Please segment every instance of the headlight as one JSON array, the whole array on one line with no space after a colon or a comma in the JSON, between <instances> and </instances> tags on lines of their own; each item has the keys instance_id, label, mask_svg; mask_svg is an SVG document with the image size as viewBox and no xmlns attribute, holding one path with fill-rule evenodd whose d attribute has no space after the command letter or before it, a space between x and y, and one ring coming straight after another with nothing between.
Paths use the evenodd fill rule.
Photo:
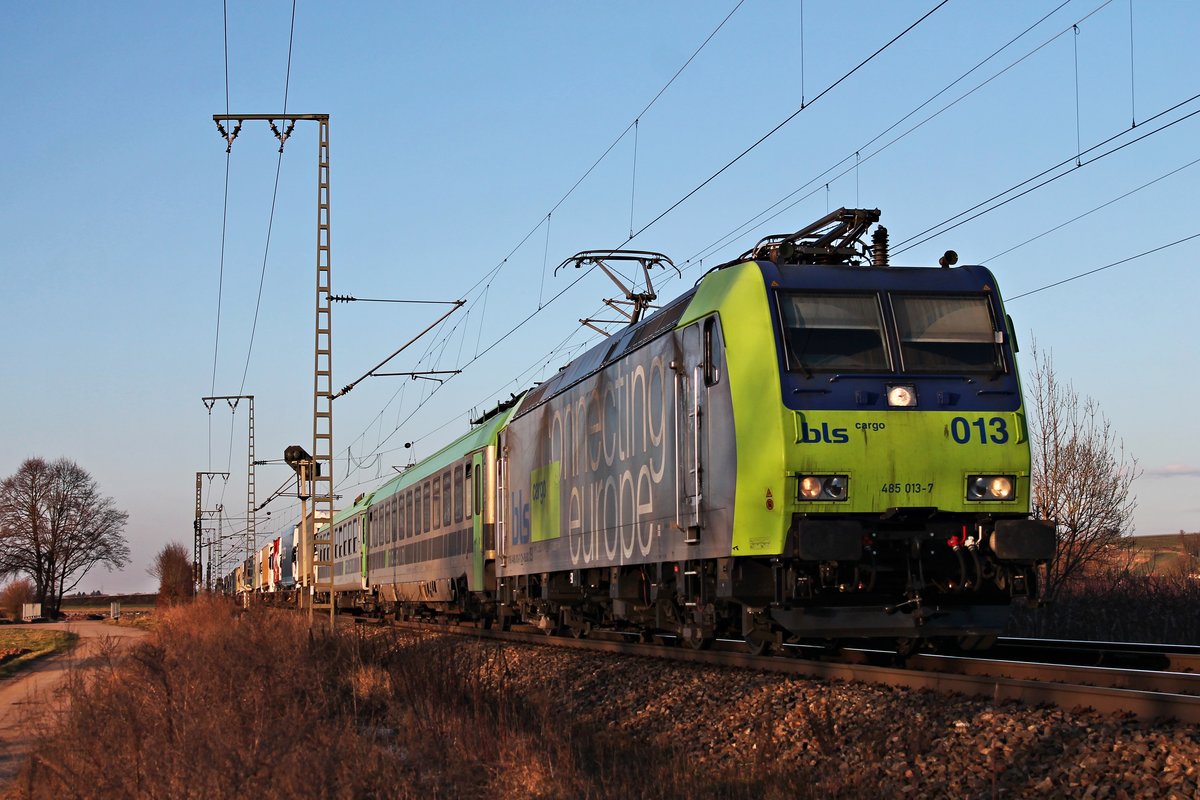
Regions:
<instances>
[{"instance_id":1,"label":"headlight","mask_svg":"<svg viewBox=\"0 0 1200 800\"><path fill-rule=\"evenodd\" d=\"M1007 475L972 475L967 477L967 500L1000 501L1012 500L1014 496L1015 476Z\"/></svg>"},{"instance_id":2,"label":"headlight","mask_svg":"<svg viewBox=\"0 0 1200 800\"><path fill-rule=\"evenodd\" d=\"M822 484L820 479L812 476L807 476L800 479L799 489L801 498L810 500L815 499L820 495L822 488Z\"/></svg>"},{"instance_id":3,"label":"headlight","mask_svg":"<svg viewBox=\"0 0 1200 800\"><path fill-rule=\"evenodd\" d=\"M798 486L798 499L804 501L843 501L847 499L848 493L848 475L808 475L799 477Z\"/></svg>"},{"instance_id":4,"label":"headlight","mask_svg":"<svg viewBox=\"0 0 1200 800\"><path fill-rule=\"evenodd\" d=\"M889 407L914 407L917 403L917 399L915 386L909 385L891 385L887 387L887 399Z\"/></svg>"}]
</instances>

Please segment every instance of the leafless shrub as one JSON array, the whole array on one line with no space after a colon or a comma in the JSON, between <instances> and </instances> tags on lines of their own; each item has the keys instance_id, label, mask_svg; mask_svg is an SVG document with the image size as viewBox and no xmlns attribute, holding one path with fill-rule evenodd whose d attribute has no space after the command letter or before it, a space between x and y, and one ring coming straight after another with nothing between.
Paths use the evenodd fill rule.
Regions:
<instances>
[{"instance_id":1,"label":"leafless shrub","mask_svg":"<svg viewBox=\"0 0 1200 800\"><path fill-rule=\"evenodd\" d=\"M1033 346L1034 368L1030 377L1032 473L1032 504L1036 517L1056 522L1058 538L1056 554L1046 573L1045 595L1052 598L1077 574L1104 556L1105 551L1129 532L1136 501L1130 487L1140 474L1137 460L1130 455L1093 398L1081 399L1073 387L1060 381L1050 354Z\"/></svg>"},{"instance_id":2,"label":"leafless shrub","mask_svg":"<svg viewBox=\"0 0 1200 800\"><path fill-rule=\"evenodd\" d=\"M22 611L22 604L34 602L36 595L35 587L32 581L26 578L19 578L11 581L0 588L0 612L12 619L19 619Z\"/></svg>"},{"instance_id":3,"label":"leafless shrub","mask_svg":"<svg viewBox=\"0 0 1200 800\"><path fill-rule=\"evenodd\" d=\"M153 577L159 580L159 588L157 598L160 605L171 605L192 599L194 591L194 579L192 559L186 546L177 542L173 542L166 545L159 551L147 572Z\"/></svg>"}]
</instances>

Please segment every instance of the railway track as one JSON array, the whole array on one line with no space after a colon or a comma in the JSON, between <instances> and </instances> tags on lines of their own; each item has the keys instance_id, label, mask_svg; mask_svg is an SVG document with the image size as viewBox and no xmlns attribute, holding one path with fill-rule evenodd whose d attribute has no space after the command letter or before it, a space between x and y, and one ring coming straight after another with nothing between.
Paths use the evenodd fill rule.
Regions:
<instances>
[{"instance_id":1,"label":"railway track","mask_svg":"<svg viewBox=\"0 0 1200 800\"><path fill-rule=\"evenodd\" d=\"M392 624L407 628L471 636L480 639L613 653L832 680L861 681L914 689L925 689L1031 704L1050 704L1065 708L1091 708L1102 713L1127 713L1143 719L1172 718L1190 724L1200 724L1200 673L1183 671L1195 665L1197 647L1174 650L1170 646L1101 644L1089 651L1084 642L1054 642L1038 646L1038 640L1003 640L989 657L919 654L903 658L903 666L895 666L896 653L862 648L833 652L799 647L784 655L755 655L739 650L739 642L720 642L716 648L702 651L612 638L577 639L524 630L502 631L457 625L409 622ZM1036 660L1056 653L1077 660L1112 661L1112 653L1123 653L1122 658L1165 665L1162 669L1132 668Z\"/></svg>"},{"instance_id":2,"label":"railway track","mask_svg":"<svg viewBox=\"0 0 1200 800\"><path fill-rule=\"evenodd\" d=\"M1002 637L988 654L1008 660L1041 661L1089 666L1167 671L1185 673L1200 673L1200 647L1180 645L1083 641Z\"/></svg>"}]
</instances>

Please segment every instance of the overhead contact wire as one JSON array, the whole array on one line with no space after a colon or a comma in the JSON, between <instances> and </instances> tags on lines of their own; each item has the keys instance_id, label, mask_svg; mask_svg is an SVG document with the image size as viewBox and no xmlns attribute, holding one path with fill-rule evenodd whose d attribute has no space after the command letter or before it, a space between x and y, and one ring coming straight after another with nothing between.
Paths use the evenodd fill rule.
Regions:
<instances>
[{"instance_id":1,"label":"overhead contact wire","mask_svg":"<svg viewBox=\"0 0 1200 800\"><path fill-rule=\"evenodd\" d=\"M1150 186L1199 163L1200 159L1196 159L1183 165L1101 204L1060 224L982 260L982 263L988 264L1047 235L1063 228L1100 210L1116 203Z\"/></svg>"},{"instance_id":2,"label":"overhead contact wire","mask_svg":"<svg viewBox=\"0 0 1200 800\"><path fill-rule=\"evenodd\" d=\"M847 155L785 196L718 239L685 261L685 265L711 255L727 245L729 241L773 219L814 194L822 188L821 181L852 157ZM1056 7L910 111L861 146L854 156L877 142L893 130L1021 39L1070 2L1065 0ZM872 159L1001 76L1048 45L1068 31L1068 27L932 114L859 160L858 166ZM778 207L790 200L806 188L815 184L815 189L776 211ZM1113 1L1106 0L1078 21L1083 22ZM847 175L849 168L827 179L831 182Z\"/></svg>"},{"instance_id":3,"label":"overhead contact wire","mask_svg":"<svg viewBox=\"0 0 1200 800\"><path fill-rule=\"evenodd\" d=\"M628 126L623 130L594 162L552 207L547 214L546 219L565 202L638 122L654 105L745 2L740 0L664 85L660 89ZM478 279L464 294L468 296L482 285L487 284L480 298L485 310L489 286L503 267L524 245L542 225L542 219L538 224L531 228L510 252L494 267ZM481 314L479 333L481 338L485 313ZM560 293L543 305L539 302L539 306L546 307L563 293ZM478 358L479 341L477 341L476 349Z\"/></svg>"},{"instance_id":4,"label":"overhead contact wire","mask_svg":"<svg viewBox=\"0 0 1200 800\"><path fill-rule=\"evenodd\" d=\"M689 57L685 62L660 89L628 126L622 131L593 163L549 210L550 215L561 206L604 160L635 125L636 121L646 114L745 2L740 0ZM543 217L498 264L486 273L467 290L468 295L484 283L492 280L504 265L541 226Z\"/></svg>"},{"instance_id":5,"label":"overhead contact wire","mask_svg":"<svg viewBox=\"0 0 1200 800\"><path fill-rule=\"evenodd\" d=\"M221 315L223 296L223 273L227 232L229 184L230 168L230 153L227 151L224 180L222 224L219 265L218 296L214 342L213 363L210 394L215 394L215 384L218 362ZM224 82L226 115L230 107L229 76L228 22L227 0L223 0ZM208 467L211 471L212 461L212 421L210 412L208 422Z\"/></svg>"},{"instance_id":6,"label":"overhead contact wire","mask_svg":"<svg viewBox=\"0 0 1200 800\"><path fill-rule=\"evenodd\" d=\"M882 46L815 96L813 100L797 109L756 141L649 222L628 239L626 243L644 232L678 207L771 137L805 110L868 64L950 1L942 0L937 5L903 30Z\"/></svg>"},{"instance_id":7,"label":"overhead contact wire","mask_svg":"<svg viewBox=\"0 0 1200 800\"><path fill-rule=\"evenodd\" d=\"M1195 239L1200 238L1200 232L1194 234L1126 258L1108 264L1043 286L1033 290L1007 298L1006 302L1011 302L1100 272L1161 251Z\"/></svg>"},{"instance_id":8,"label":"overhead contact wire","mask_svg":"<svg viewBox=\"0 0 1200 800\"><path fill-rule=\"evenodd\" d=\"M1016 190L1071 163L1069 158L1042 172L936 225L922 233L903 241L903 246L892 250L892 254L899 254L927 242L961 226L1072 173L1166 130L1199 114L1200 108L1183 116L1078 164L1070 166L1064 171L1011 196L1005 197ZM1082 152L1089 153L1129 133L1132 129L1127 129ZM1147 120L1153 120L1199 98L1198 94ZM1006 198L992 205L987 205L1001 197ZM946 223L956 219L955 223L942 228ZM923 236L933 230L938 232ZM973 214L976 209L983 209Z\"/></svg>"},{"instance_id":9,"label":"overhead contact wire","mask_svg":"<svg viewBox=\"0 0 1200 800\"><path fill-rule=\"evenodd\" d=\"M622 245L627 243L659 221L773 135L805 109L801 108L770 130L756 142L626 240ZM949 2L948 0L939 3L838 79L824 89L806 105L811 105L838 86ZM464 369L474 363L508 338L556 300L560 298L591 272L590 268L580 273L573 281L523 319L482 350L477 350L475 357L464 365ZM550 214L561 205L635 124L631 123L589 169L553 207ZM741 5L742 0L721 23L647 106L643 113L650 108L667 88ZM504 260L478 281L468 290L468 294L485 281L491 281L511 255L540 227L540 223L524 237L519 245ZM430 398L446 384L438 385L426 400ZM480 330L482 334L483 323L481 319ZM423 400L413 414L423 405ZM640 119L641 113L634 120Z\"/></svg>"},{"instance_id":10,"label":"overhead contact wire","mask_svg":"<svg viewBox=\"0 0 1200 800\"><path fill-rule=\"evenodd\" d=\"M277 165L274 180L272 197L258 289L250 339L241 382L238 393L243 395L256 336L257 321L260 313L274 219L276 207L283 151L282 141L277 158ZM285 77L285 86L283 100L283 113L286 114L290 80L290 68L293 49L296 0L293 0L289 30L289 41Z\"/></svg>"}]
</instances>

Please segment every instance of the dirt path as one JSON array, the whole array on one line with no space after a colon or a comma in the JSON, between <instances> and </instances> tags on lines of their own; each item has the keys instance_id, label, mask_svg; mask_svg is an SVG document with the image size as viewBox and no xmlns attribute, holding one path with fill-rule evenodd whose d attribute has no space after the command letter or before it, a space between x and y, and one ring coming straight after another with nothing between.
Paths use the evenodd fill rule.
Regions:
<instances>
[{"instance_id":1,"label":"dirt path","mask_svg":"<svg viewBox=\"0 0 1200 800\"><path fill-rule=\"evenodd\" d=\"M83 668L110 640L120 649L145 636L147 632L141 629L112 625L97 621L73 622L19 626L40 629L56 629L77 633L81 640L72 652L45 658L10 678L0 680L0 789L14 777L28 753L34 728L29 721L54 701L55 692L73 669Z\"/></svg>"}]
</instances>

